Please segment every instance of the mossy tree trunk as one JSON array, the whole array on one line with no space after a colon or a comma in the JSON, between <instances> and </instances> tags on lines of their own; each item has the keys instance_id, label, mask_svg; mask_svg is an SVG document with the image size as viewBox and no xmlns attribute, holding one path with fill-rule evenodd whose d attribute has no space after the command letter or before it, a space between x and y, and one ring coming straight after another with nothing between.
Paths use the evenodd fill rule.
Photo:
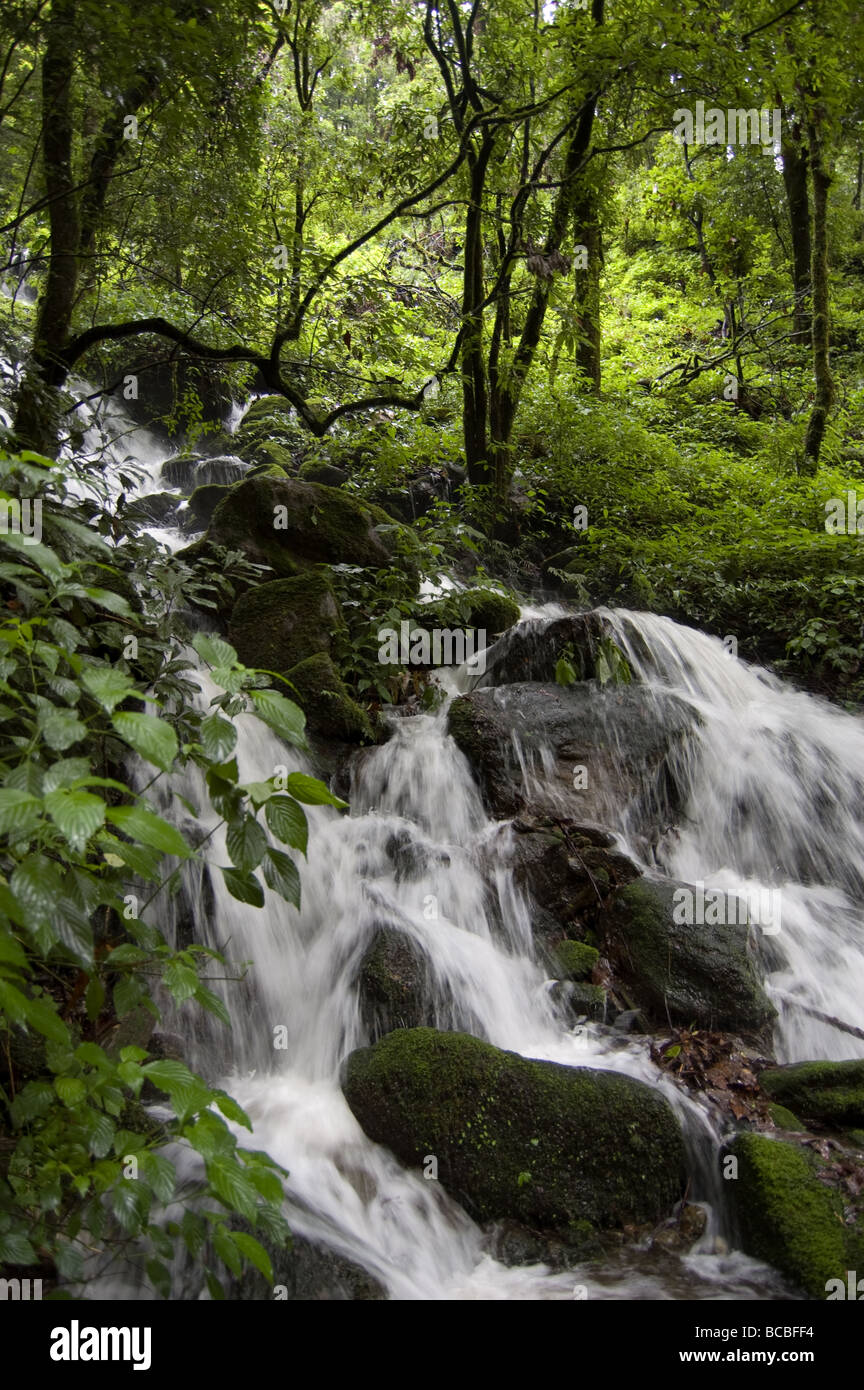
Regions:
<instances>
[{"instance_id":1,"label":"mossy tree trunk","mask_svg":"<svg viewBox=\"0 0 864 1390\"><path fill-rule=\"evenodd\" d=\"M793 313L793 338L804 343L810 338L811 328L810 298L811 290L811 261L812 257L808 181L808 151L799 125L793 121L783 138L781 148L784 184L791 230L795 303Z\"/></svg>"},{"instance_id":2,"label":"mossy tree trunk","mask_svg":"<svg viewBox=\"0 0 864 1390\"><path fill-rule=\"evenodd\" d=\"M810 474L816 473L828 418L835 399L835 386L830 364L830 330L828 264L828 230L827 226L828 196L831 179L826 163L819 115L814 113L808 120L808 136L813 197L813 224L811 274L813 291L813 310L811 336L815 387L814 402L807 428L804 449L804 471Z\"/></svg>"}]
</instances>

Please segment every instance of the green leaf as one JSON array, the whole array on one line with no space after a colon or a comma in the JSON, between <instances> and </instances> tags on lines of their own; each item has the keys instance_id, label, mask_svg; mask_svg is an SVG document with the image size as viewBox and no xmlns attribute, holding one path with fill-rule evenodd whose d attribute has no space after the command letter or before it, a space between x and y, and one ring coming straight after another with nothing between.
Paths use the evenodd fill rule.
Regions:
<instances>
[{"instance_id":1,"label":"green leaf","mask_svg":"<svg viewBox=\"0 0 864 1390\"><path fill-rule=\"evenodd\" d=\"M194 969L187 965L177 962L171 962L166 968L163 975L163 980L176 1002L181 1003L197 994L199 984L198 977Z\"/></svg>"},{"instance_id":2,"label":"green leaf","mask_svg":"<svg viewBox=\"0 0 864 1390\"><path fill-rule=\"evenodd\" d=\"M267 848L267 840L266 835L254 816L247 815L228 826L226 834L226 847L233 864L243 872L249 872L258 866Z\"/></svg>"},{"instance_id":3,"label":"green leaf","mask_svg":"<svg viewBox=\"0 0 864 1390\"><path fill-rule=\"evenodd\" d=\"M71 791L57 790L45 796L45 805L51 819L67 840L74 851L79 852L83 851L91 835L105 823L105 803L100 797L82 790Z\"/></svg>"},{"instance_id":4,"label":"green leaf","mask_svg":"<svg viewBox=\"0 0 864 1390\"><path fill-rule=\"evenodd\" d=\"M251 1131L252 1127L251 1121L239 1103L224 1092L216 1092L215 1097L215 1104L226 1118L239 1124Z\"/></svg>"},{"instance_id":5,"label":"green leaf","mask_svg":"<svg viewBox=\"0 0 864 1390\"><path fill-rule=\"evenodd\" d=\"M253 873L242 872L234 868L220 866L226 886L230 894L239 901L258 907L264 907L265 897L263 889Z\"/></svg>"},{"instance_id":6,"label":"green leaf","mask_svg":"<svg viewBox=\"0 0 864 1390\"><path fill-rule=\"evenodd\" d=\"M77 1077L65 1076L59 1076L55 1078L54 1086L58 1096L65 1105L73 1107L79 1104L86 1098L87 1090L84 1081Z\"/></svg>"},{"instance_id":7,"label":"green leaf","mask_svg":"<svg viewBox=\"0 0 864 1390\"><path fill-rule=\"evenodd\" d=\"M94 1022L99 1018L105 999L105 988L101 980L95 974L89 980L85 996L85 1008L89 1022Z\"/></svg>"},{"instance_id":8,"label":"green leaf","mask_svg":"<svg viewBox=\"0 0 864 1390\"><path fill-rule=\"evenodd\" d=\"M301 897L300 877L296 866L289 856L274 848L268 848L263 863L263 873L268 886L299 909Z\"/></svg>"},{"instance_id":9,"label":"green leaf","mask_svg":"<svg viewBox=\"0 0 864 1390\"><path fill-rule=\"evenodd\" d=\"M30 855L13 870L10 882L12 890L25 913L28 923L40 922L52 915L60 902L63 891L63 880L59 870L54 862L41 855Z\"/></svg>"},{"instance_id":10,"label":"green leaf","mask_svg":"<svg viewBox=\"0 0 864 1390\"><path fill-rule=\"evenodd\" d=\"M39 712L38 725L44 741L49 747L58 751L63 751L75 743L87 737L87 727L72 710L42 707Z\"/></svg>"},{"instance_id":11,"label":"green leaf","mask_svg":"<svg viewBox=\"0 0 864 1390\"><path fill-rule=\"evenodd\" d=\"M81 678L84 687L102 708L111 713L119 703L135 690L135 684L129 675L115 668L106 666L102 667L93 666L85 669Z\"/></svg>"},{"instance_id":12,"label":"green leaf","mask_svg":"<svg viewBox=\"0 0 864 1390\"><path fill-rule=\"evenodd\" d=\"M86 596L108 611L120 616L132 617L132 613L128 601L113 591L95 587L86 587L84 591Z\"/></svg>"},{"instance_id":13,"label":"green leaf","mask_svg":"<svg viewBox=\"0 0 864 1390\"><path fill-rule=\"evenodd\" d=\"M297 800L306 804L327 804L342 808L346 807L347 803L335 796L321 780L301 773L290 773L286 779L286 790Z\"/></svg>"},{"instance_id":14,"label":"green leaf","mask_svg":"<svg viewBox=\"0 0 864 1390\"><path fill-rule=\"evenodd\" d=\"M262 1245L253 1237L247 1233L234 1231L232 1235L235 1245L246 1260L250 1263L272 1284L273 1280L273 1272L270 1257Z\"/></svg>"},{"instance_id":15,"label":"green leaf","mask_svg":"<svg viewBox=\"0 0 864 1390\"><path fill-rule=\"evenodd\" d=\"M80 779L88 777L91 769L89 759L81 757L56 760L44 773L43 791L47 793L70 786Z\"/></svg>"},{"instance_id":16,"label":"green leaf","mask_svg":"<svg viewBox=\"0 0 864 1390\"><path fill-rule=\"evenodd\" d=\"M305 714L298 706L274 690L252 690L250 694L255 712L278 736L295 745L305 747Z\"/></svg>"},{"instance_id":17,"label":"green leaf","mask_svg":"<svg viewBox=\"0 0 864 1390\"><path fill-rule=\"evenodd\" d=\"M141 713L121 712L113 716L112 723L119 735L143 758L164 771L170 771L178 752L177 736L172 726L158 717Z\"/></svg>"},{"instance_id":18,"label":"green leaf","mask_svg":"<svg viewBox=\"0 0 864 1390\"><path fill-rule=\"evenodd\" d=\"M234 1210L251 1222L255 1220L257 1209L258 1193L237 1160L224 1155L218 1155L206 1164L207 1175L213 1189L229 1209Z\"/></svg>"},{"instance_id":19,"label":"green leaf","mask_svg":"<svg viewBox=\"0 0 864 1390\"><path fill-rule=\"evenodd\" d=\"M107 1115L100 1111L90 1110L85 1121L84 1126L87 1137L89 1151L97 1158L105 1157L111 1150L115 1130L115 1126Z\"/></svg>"},{"instance_id":20,"label":"green leaf","mask_svg":"<svg viewBox=\"0 0 864 1390\"><path fill-rule=\"evenodd\" d=\"M32 1265L38 1263L38 1258L28 1238L21 1232L8 1231L0 1233L0 1263L12 1265Z\"/></svg>"},{"instance_id":21,"label":"green leaf","mask_svg":"<svg viewBox=\"0 0 864 1390\"><path fill-rule=\"evenodd\" d=\"M200 729L201 742L207 756L219 764L225 762L234 751L237 741L237 731L233 724L214 714L203 719Z\"/></svg>"},{"instance_id":22,"label":"green leaf","mask_svg":"<svg viewBox=\"0 0 864 1390\"><path fill-rule=\"evenodd\" d=\"M237 662L238 658L236 650L228 643L220 638L209 636L205 634L197 634L193 639L191 644L200 657L212 667L233 667Z\"/></svg>"},{"instance_id":23,"label":"green leaf","mask_svg":"<svg viewBox=\"0 0 864 1390\"><path fill-rule=\"evenodd\" d=\"M0 834L13 833L18 838L22 838L38 823L41 813L41 807L38 798L24 791L5 788L0 790Z\"/></svg>"},{"instance_id":24,"label":"green leaf","mask_svg":"<svg viewBox=\"0 0 864 1390\"><path fill-rule=\"evenodd\" d=\"M26 1020L40 1033L45 1037L59 1043L66 1043L70 1040L67 1027L52 1005L41 999L27 998Z\"/></svg>"},{"instance_id":25,"label":"green leaf","mask_svg":"<svg viewBox=\"0 0 864 1390\"><path fill-rule=\"evenodd\" d=\"M141 805L114 807L107 810L107 819L130 837L153 849L182 858L188 858L192 852L186 841L178 830L146 807Z\"/></svg>"},{"instance_id":26,"label":"green leaf","mask_svg":"<svg viewBox=\"0 0 864 1390\"><path fill-rule=\"evenodd\" d=\"M265 819L272 833L279 839L305 854L308 841L308 824L306 815L299 803L290 796L277 796L268 801L265 806Z\"/></svg>"}]
</instances>

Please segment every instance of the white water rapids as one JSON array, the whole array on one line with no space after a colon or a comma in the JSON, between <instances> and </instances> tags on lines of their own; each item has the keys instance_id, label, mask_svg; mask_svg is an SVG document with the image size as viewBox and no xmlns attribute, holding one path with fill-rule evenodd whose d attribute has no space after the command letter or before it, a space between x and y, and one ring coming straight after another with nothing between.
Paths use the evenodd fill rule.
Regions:
<instances>
[{"instance_id":1,"label":"white water rapids","mask_svg":"<svg viewBox=\"0 0 864 1390\"><path fill-rule=\"evenodd\" d=\"M247 984L224 987L233 1022L233 1055L224 1084L254 1120L254 1146L266 1150L288 1170L288 1218L293 1230L362 1265L396 1300L571 1299L581 1284L592 1298L783 1298L783 1284L765 1267L726 1246L715 1120L652 1065L645 1042L592 1025L573 1030L557 1013L532 944L531 905L515 886L508 860L508 826L488 820L465 759L446 733L446 710L395 721L392 738L355 761L348 814L310 807L310 853L301 865L302 911L271 894L263 912L235 901L214 870L207 893L200 882L196 932L235 961L254 961ZM678 1110L687 1130L694 1198L712 1207L706 1234L687 1256L631 1251L602 1265L555 1273L541 1265L508 1267L493 1257L491 1240L435 1182L403 1169L388 1151L367 1139L342 1098L338 1073L347 1053L369 1041L361 1011L357 970L377 928L390 925L407 934L429 957L436 1026L463 1029L525 1056L621 1070L661 1088ZM864 727L858 719L792 689L730 657L719 641L660 617L618 611L604 613L637 675L656 690L672 690L691 704L699 723L680 774L689 790L679 824L655 849L654 872L739 892L764 884L782 889L782 932L760 943L768 988L780 1010L776 1041L781 1059L864 1056L864 1043L813 1017L812 1009L864 1027L864 928L860 906L864 845L860 808L864 768ZM267 779L281 767L316 770L251 717L239 718L238 762L243 780ZM202 808L202 828L211 828L195 769L171 786ZM213 864L229 862L218 832L207 849ZM152 437L144 434L146 471L156 486ZM628 848L628 825L625 812L610 828ZM285 1028L286 1048L273 1047L278 1028ZM205 704L213 693L200 676Z\"/></svg>"}]
</instances>

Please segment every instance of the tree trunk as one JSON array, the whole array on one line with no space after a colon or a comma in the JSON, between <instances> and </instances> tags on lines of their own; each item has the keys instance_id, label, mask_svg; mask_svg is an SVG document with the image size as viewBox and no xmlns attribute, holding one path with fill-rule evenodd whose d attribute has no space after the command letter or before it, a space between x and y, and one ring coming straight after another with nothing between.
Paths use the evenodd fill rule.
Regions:
<instances>
[{"instance_id":1,"label":"tree trunk","mask_svg":"<svg viewBox=\"0 0 864 1390\"><path fill-rule=\"evenodd\" d=\"M812 474L816 472L828 417L834 402L835 390L830 364L830 343L827 222L828 194L831 178L826 168L818 115L808 120L808 134L810 150L810 164L813 192L812 282L813 302L812 329L811 334L815 388L814 404L807 427L804 452L806 473Z\"/></svg>"},{"instance_id":2,"label":"tree trunk","mask_svg":"<svg viewBox=\"0 0 864 1390\"><path fill-rule=\"evenodd\" d=\"M601 231L596 206L596 189L587 186L574 211L574 227L576 243L586 246L587 254L587 267L575 270L576 295L579 308L579 327L580 339L576 354L577 365L589 382L593 393L599 394L601 386L600 278L602 259Z\"/></svg>"},{"instance_id":3,"label":"tree trunk","mask_svg":"<svg viewBox=\"0 0 864 1390\"><path fill-rule=\"evenodd\" d=\"M68 340L77 288L80 223L72 169L73 122L71 112L71 95L76 45L75 0L54 0L47 29L42 68L42 107L41 136L50 233L50 251L46 281L37 309L32 352L17 404L14 431L20 445L48 453L56 452L58 424L55 389L64 383L68 371L61 356Z\"/></svg>"},{"instance_id":4,"label":"tree trunk","mask_svg":"<svg viewBox=\"0 0 864 1390\"><path fill-rule=\"evenodd\" d=\"M461 369L463 404L463 434L468 480L472 485L486 485L490 480L487 453L487 427L488 391L483 342L483 316L482 307L484 295L483 263L482 206L486 175L495 137L487 133L479 150L469 158L470 184L468 209L466 214L462 312L464 335L461 357Z\"/></svg>"},{"instance_id":5,"label":"tree trunk","mask_svg":"<svg viewBox=\"0 0 864 1390\"><path fill-rule=\"evenodd\" d=\"M793 317L793 338L799 341L808 341L811 331L810 299L811 289L811 262L812 258L808 188L808 151L801 137L800 128L793 124L788 136L784 136L781 147L784 183L792 237L793 267L793 284L795 296L795 305Z\"/></svg>"}]
</instances>

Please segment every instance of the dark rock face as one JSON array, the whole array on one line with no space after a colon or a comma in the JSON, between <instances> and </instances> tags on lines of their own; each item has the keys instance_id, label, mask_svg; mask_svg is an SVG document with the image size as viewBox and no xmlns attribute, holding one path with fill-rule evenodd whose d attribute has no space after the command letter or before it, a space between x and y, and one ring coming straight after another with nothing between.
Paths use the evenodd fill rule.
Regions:
<instances>
[{"instance_id":1,"label":"dark rock face","mask_svg":"<svg viewBox=\"0 0 864 1390\"><path fill-rule=\"evenodd\" d=\"M422 950L404 933L386 927L378 930L363 959L360 970L360 988L363 1013L374 1040L398 1028L414 1028L429 1022L432 1009L426 1002L429 998L429 973L428 962Z\"/></svg>"},{"instance_id":2,"label":"dark rock face","mask_svg":"<svg viewBox=\"0 0 864 1390\"><path fill-rule=\"evenodd\" d=\"M206 541L235 550L241 548L252 562L270 566L280 575L291 575L313 563L349 564L382 568L390 564L394 553L393 520L378 508L352 498L343 491L318 484L264 474L248 479L232 489L216 508Z\"/></svg>"},{"instance_id":3,"label":"dark rock face","mask_svg":"<svg viewBox=\"0 0 864 1390\"><path fill-rule=\"evenodd\" d=\"M577 1233L662 1218L682 1193L684 1152L679 1123L666 1101L654 1089L620 1074L529 1060L500 1050L469 1035L420 1028L393 1032L370 1048L355 1051L347 1060L344 1087L348 1104L368 1135L391 1149L404 1164L420 1167L429 1155L437 1158L440 1181L481 1221L510 1217L535 1229L558 1229Z\"/></svg>"},{"instance_id":4,"label":"dark rock face","mask_svg":"<svg viewBox=\"0 0 864 1390\"><path fill-rule=\"evenodd\" d=\"M498 689L479 689L454 701L449 710L449 730L471 765L491 813L508 817L529 808L533 812L600 824L620 821L622 808L629 814L635 829L649 831L667 819L678 799L673 754L691 726L692 716L682 702L671 696L658 696L641 684L607 688L583 681L568 687L535 683L518 684Z\"/></svg>"},{"instance_id":5,"label":"dark rock face","mask_svg":"<svg viewBox=\"0 0 864 1390\"><path fill-rule=\"evenodd\" d=\"M312 655L329 652L332 634L344 625L340 607L325 574L310 572L294 578L277 580L259 586L242 595L234 606L229 629L229 636L243 664L285 674Z\"/></svg>"},{"instance_id":6,"label":"dark rock face","mask_svg":"<svg viewBox=\"0 0 864 1390\"><path fill-rule=\"evenodd\" d=\"M231 485L240 481L249 471L250 465L234 455L225 455L213 457L203 457L181 454L167 461L161 468L161 481L168 487L176 487L188 494L200 487L211 485Z\"/></svg>"},{"instance_id":7,"label":"dark rock face","mask_svg":"<svg viewBox=\"0 0 864 1390\"><path fill-rule=\"evenodd\" d=\"M596 677L596 651L599 640L608 635L607 626L596 612L569 615L546 623L537 620L527 621L505 636L487 656L487 673L483 684L499 686L527 682L551 683L555 681L555 667L565 652L580 682Z\"/></svg>"},{"instance_id":8,"label":"dark rock face","mask_svg":"<svg viewBox=\"0 0 864 1390\"><path fill-rule=\"evenodd\" d=\"M387 1298L386 1290L372 1275L348 1258L298 1235L293 1235L290 1250L276 1249L264 1241L272 1262L274 1280L272 1289L262 1275L249 1267L240 1279L232 1281L230 1298L239 1301L381 1301ZM261 1242L261 1231L255 1231L255 1236Z\"/></svg>"},{"instance_id":9,"label":"dark rock face","mask_svg":"<svg viewBox=\"0 0 864 1390\"><path fill-rule=\"evenodd\" d=\"M734 905L731 901L724 926L675 922L675 892L686 885L642 879L619 890L603 920L605 949L635 1003L661 1027L669 1019L682 1025L760 1035L766 1030L776 1014L761 985L750 946L748 925L736 922Z\"/></svg>"},{"instance_id":10,"label":"dark rock face","mask_svg":"<svg viewBox=\"0 0 864 1390\"><path fill-rule=\"evenodd\" d=\"M792 1111L794 1115L806 1121L839 1128L864 1126L864 1058L838 1062L820 1061L797 1063L765 1070L760 1074L760 1084L772 1099Z\"/></svg>"},{"instance_id":11,"label":"dark rock face","mask_svg":"<svg viewBox=\"0 0 864 1390\"><path fill-rule=\"evenodd\" d=\"M563 936L573 927L593 926L614 890L638 877L640 871L628 857L614 848L612 835L596 827L579 825L565 820L554 822L518 820L513 823L513 868L517 884L528 892L543 914L535 923L535 933L545 937Z\"/></svg>"}]
</instances>

